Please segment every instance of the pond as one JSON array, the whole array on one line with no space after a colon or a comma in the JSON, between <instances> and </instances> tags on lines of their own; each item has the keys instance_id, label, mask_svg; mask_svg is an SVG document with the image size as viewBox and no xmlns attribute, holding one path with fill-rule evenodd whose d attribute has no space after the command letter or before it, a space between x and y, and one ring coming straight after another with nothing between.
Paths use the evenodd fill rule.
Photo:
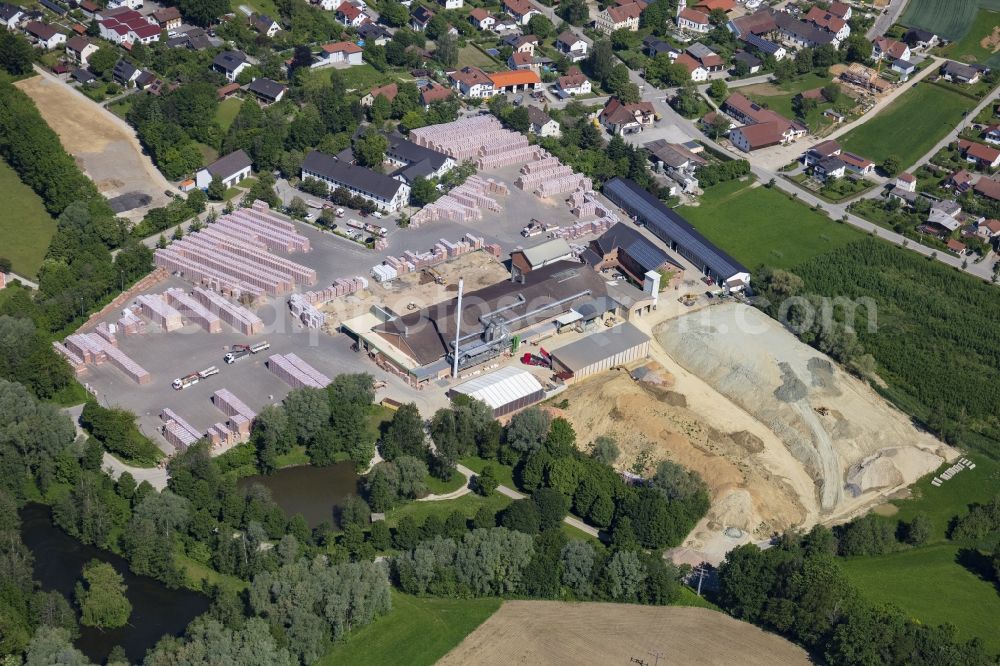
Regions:
<instances>
[{"instance_id":1,"label":"pond","mask_svg":"<svg viewBox=\"0 0 1000 666\"><path fill-rule=\"evenodd\" d=\"M140 663L146 651L166 634L180 636L192 619L209 609L209 599L202 594L185 588L170 589L152 578L133 574L124 559L112 553L83 544L54 525L50 507L32 502L21 510L22 540L34 555L33 576L43 589L59 591L74 605L74 587L81 578L83 566L93 558L112 564L123 577L127 588L127 596L133 607L128 623L120 629L104 630L81 626L81 635L74 643L87 657L102 664L115 645L122 645L131 663Z\"/></svg>"},{"instance_id":2,"label":"pond","mask_svg":"<svg viewBox=\"0 0 1000 666\"><path fill-rule=\"evenodd\" d=\"M344 462L326 466L301 465L283 468L270 475L256 475L240 479L239 487L244 488L256 483L269 489L274 500L289 517L301 513L312 529L325 521L335 525L334 509L340 506L347 497L359 494L359 479L353 463Z\"/></svg>"}]
</instances>

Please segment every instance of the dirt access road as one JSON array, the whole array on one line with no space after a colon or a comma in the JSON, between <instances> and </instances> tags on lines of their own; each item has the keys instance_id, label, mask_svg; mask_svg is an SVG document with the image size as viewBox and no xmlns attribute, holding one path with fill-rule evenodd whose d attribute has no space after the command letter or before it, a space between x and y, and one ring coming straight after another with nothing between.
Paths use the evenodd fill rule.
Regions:
<instances>
[{"instance_id":1,"label":"dirt access road","mask_svg":"<svg viewBox=\"0 0 1000 666\"><path fill-rule=\"evenodd\" d=\"M722 664L741 664L748 666L794 665L811 663L805 651L784 639L716 611L687 607L656 607L603 603L574 604L548 601L509 601L454 649L438 662L438 666L532 664L627 664L632 656L648 664L655 663L651 654L661 653L660 663L699 666Z\"/></svg>"},{"instance_id":2,"label":"dirt access road","mask_svg":"<svg viewBox=\"0 0 1000 666\"><path fill-rule=\"evenodd\" d=\"M41 74L14 84L33 99L44 119L57 134L63 146L75 159L77 164L94 183L102 194L109 199L128 193L141 193L151 198L148 204L120 213L124 217L137 223L150 208L165 205L169 200L164 192L176 189L156 168L144 153L132 128L123 120L49 73L36 68Z\"/></svg>"}]
</instances>

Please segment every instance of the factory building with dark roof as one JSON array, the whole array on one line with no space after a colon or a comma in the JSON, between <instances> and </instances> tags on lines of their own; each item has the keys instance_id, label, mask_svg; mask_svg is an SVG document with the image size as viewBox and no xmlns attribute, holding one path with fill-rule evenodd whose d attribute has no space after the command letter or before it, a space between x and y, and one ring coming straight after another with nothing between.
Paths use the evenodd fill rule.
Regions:
<instances>
[{"instance_id":1,"label":"factory building with dark roof","mask_svg":"<svg viewBox=\"0 0 1000 666\"><path fill-rule=\"evenodd\" d=\"M603 193L611 202L618 206L639 223L649 228L652 233L666 244L670 250L675 251L720 285L731 291L740 291L749 284L750 273L747 268L709 241L681 216L633 181L617 177L604 184Z\"/></svg>"}]
</instances>

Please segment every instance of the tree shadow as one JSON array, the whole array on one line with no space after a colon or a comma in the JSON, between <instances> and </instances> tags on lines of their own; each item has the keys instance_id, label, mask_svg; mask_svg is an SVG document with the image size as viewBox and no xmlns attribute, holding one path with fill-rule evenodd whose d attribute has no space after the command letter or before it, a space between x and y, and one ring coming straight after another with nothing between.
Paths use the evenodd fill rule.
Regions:
<instances>
[{"instance_id":1,"label":"tree shadow","mask_svg":"<svg viewBox=\"0 0 1000 666\"><path fill-rule=\"evenodd\" d=\"M998 593L1000 593L1000 581L998 581L991 558L974 548L961 548L956 555L955 562L961 566L981 580L990 583L994 586Z\"/></svg>"}]
</instances>

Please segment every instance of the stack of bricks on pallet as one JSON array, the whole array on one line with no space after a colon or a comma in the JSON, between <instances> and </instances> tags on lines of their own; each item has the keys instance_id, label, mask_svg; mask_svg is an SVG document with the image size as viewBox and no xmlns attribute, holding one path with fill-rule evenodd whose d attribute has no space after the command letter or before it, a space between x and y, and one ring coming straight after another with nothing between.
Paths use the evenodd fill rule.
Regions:
<instances>
[{"instance_id":1,"label":"stack of bricks on pallet","mask_svg":"<svg viewBox=\"0 0 1000 666\"><path fill-rule=\"evenodd\" d=\"M86 366L81 358L76 354L71 351L62 343L57 341L53 341L52 345L55 351L67 361L76 375L82 374L86 370Z\"/></svg>"},{"instance_id":2,"label":"stack of bricks on pallet","mask_svg":"<svg viewBox=\"0 0 1000 666\"><path fill-rule=\"evenodd\" d=\"M247 308L231 302L221 295L199 287L195 287L192 293L193 297L212 313L218 316L226 323L247 336L256 335L263 332L263 321Z\"/></svg>"},{"instance_id":3,"label":"stack of bricks on pallet","mask_svg":"<svg viewBox=\"0 0 1000 666\"><path fill-rule=\"evenodd\" d=\"M109 359L118 368L137 384L147 384L150 380L149 373L128 356L99 335L95 334L75 334L66 338L65 347L84 363L91 363L98 365Z\"/></svg>"},{"instance_id":4,"label":"stack of bricks on pallet","mask_svg":"<svg viewBox=\"0 0 1000 666\"><path fill-rule=\"evenodd\" d=\"M95 329L96 333L100 336L107 342L116 348L118 346L116 338L109 325L105 322L100 322Z\"/></svg>"},{"instance_id":5,"label":"stack of bricks on pallet","mask_svg":"<svg viewBox=\"0 0 1000 666\"><path fill-rule=\"evenodd\" d=\"M201 439L202 434L169 408L165 408L161 411L160 418L165 424L163 430L164 439L179 451L183 451Z\"/></svg>"},{"instance_id":6,"label":"stack of bricks on pallet","mask_svg":"<svg viewBox=\"0 0 1000 666\"><path fill-rule=\"evenodd\" d=\"M177 288L170 288L162 295L170 305L174 306L185 318L196 323L209 333L221 333L221 321L219 317L211 312L193 297L181 289Z\"/></svg>"},{"instance_id":7,"label":"stack of bricks on pallet","mask_svg":"<svg viewBox=\"0 0 1000 666\"><path fill-rule=\"evenodd\" d=\"M497 119L491 116L479 116L457 120L453 122L415 129L411 131L410 138L414 143L446 154L460 162L471 159L475 159L476 168L480 170L500 168L538 158L541 149L531 145L525 135L505 129Z\"/></svg>"},{"instance_id":8,"label":"stack of bricks on pallet","mask_svg":"<svg viewBox=\"0 0 1000 666\"><path fill-rule=\"evenodd\" d=\"M117 330L122 336L141 335L146 333L146 322L130 310L126 310L123 316L117 322Z\"/></svg>"},{"instance_id":9,"label":"stack of bricks on pallet","mask_svg":"<svg viewBox=\"0 0 1000 666\"><path fill-rule=\"evenodd\" d=\"M273 251L294 252L308 252L311 248L309 240L295 230L294 224L271 213L267 205L256 201L251 209L242 209L226 215L199 231L156 251L156 265L222 292L238 296L247 293L256 297L264 294L275 295L292 291L295 284L315 284L316 274L314 270L274 254Z\"/></svg>"},{"instance_id":10,"label":"stack of bricks on pallet","mask_svg":"<svg viewBox=\"0 0 1000 666\"><path fill-rule=\"evenodd\" d=\"M571 226L561 227L552 230L552 238L575 239L590 234L601 234L608 230L617 221L610 216L591 221L578 222Z\"/></svg>"},{"instance_id":11,"label":"stack of bricks on pallet","mask_svg":"<svg viewBox=\"0 0 1000 666\"><path fill-rule=\"evenodd\" d=\"M213 393L211 398L213 405L227 416L231 417L240 416L248 421L252 421L256 414L228 389L219 389Z\"/></svg>"},{"instance_id":12,"label":"stack of bricks on pallet","mask_svg":"<svg viewBox=\"0 0 1000 666\"><path fill-rule=\"evenodd\" d=\"M324 388L332 381L293 353L284 355L278 354L270 356L267 362L267 367L277 376L293 388Z\"/></svg>"},{"instance_id":13,"label":"stack of bricks on pallet","mask_svg":"<svg viewBox=\"0 0 1000 666\"><path fill-rule=\"evenodd\" d=\"M221 422L213 424L207 431L206 434L212 446L225 446L239 443L245 440L248 433L240 432L234 425L232 420L226 423Z\"/></svg>"},{"instance_id":14,"label":"stack of bricks on pallet","mask_svg":"<svg viewBox=\"0 0 1000 666\"><path fill-rule=\"evenodd\" d=\"M289 305L292 315L298 318L305 327L315 329L322 328L326 321L326 314L321 311L314 305L306 300L302 294L292 294L289 298Z\"/></svg>"},{"instance_id":15,"label":"stack of bricks on pallet","mask_svg":"<svg viewBox=\"0 0 1000 666\"><path fill-rule=\"evenodd\" d=\"M538 196L544 198L565 193L581 191L591 191L592 183L589 178L573 171L571 167L564 165L556 158L545 152L541 158L533 162L529 162L520 169L521 175L517 180L515 185L525 191L531 190Z\"/></svg>"},{"instance_id":16,"label":"stack of bricks on pallet","mask_svg":"<svg viewBox=\"0 0 1000 666\"><path fill-rule=\"evenodd\" d=\"M158 295L147 294L137 296L136 301L143 316L151 320L154 324L158 325L168 332L182 328L183 323L181 314Z\"/></svg>"},{"instance_id":17,"label":"stack of bricks on pallet","mask_svg":"<svg viewBox=\"0 0 1000 666\"><path fill-rule=\"evenodd\" d=\"M417 253L408 250L400 257L388 256L383 263L384 267L392 268L392 272L380 270L379 266L373 267L371 275L380 281L387 281L404 274L413 272L428 267L436 265L474 250L483 249L485 245L482 238L467 233L463 240L453 243L442 238L429 252Z\"/></svg>"},{"instance_id":18,"label":"stack of bricks on pallet","mask_svg":"<svg viewBox=\"0 0 1000 666\"><path fill-rule=\"evenodd\" d=\"M509 192L507 186L492 179L483 179L478 176L470 176L464 183L436 201L426 206L411 217L410 223L411 227L417 227L426 222L441 220L464 222L477 221L482 219L481 207L499 213L502 209L501 205L489 195L494 194L507 195Z\"/></svg>"},{"instance_id":19,"label":"stack of bricks on pallet","mask_svg":"<svg viewBox=\"0 0 1000 666\"><path fill-rule=\"evenodd\" d=\"M293 316L298 317L303 324L310 328L321 328L325 322L326 316L316 306L322 305L341 297L357 292L368 287L368 280L363 277L357 276L349 279L338 277L327 289L312 291L308 291L301 294L292 294L288 301Z\"/></svg>"},{"instance_id":20,"label":"stack of bricks on pallet","mask_svg":"<svg viewBox=\"0 0 1000 666\"><path fill-rule=\"evenodd\" d=\"M573 215L578 218L598 216L602 218L610 216L616 221L618 216L599 203L593 191L577 191L570 194L569 203Z\"/></svg>"}]
</instances>

